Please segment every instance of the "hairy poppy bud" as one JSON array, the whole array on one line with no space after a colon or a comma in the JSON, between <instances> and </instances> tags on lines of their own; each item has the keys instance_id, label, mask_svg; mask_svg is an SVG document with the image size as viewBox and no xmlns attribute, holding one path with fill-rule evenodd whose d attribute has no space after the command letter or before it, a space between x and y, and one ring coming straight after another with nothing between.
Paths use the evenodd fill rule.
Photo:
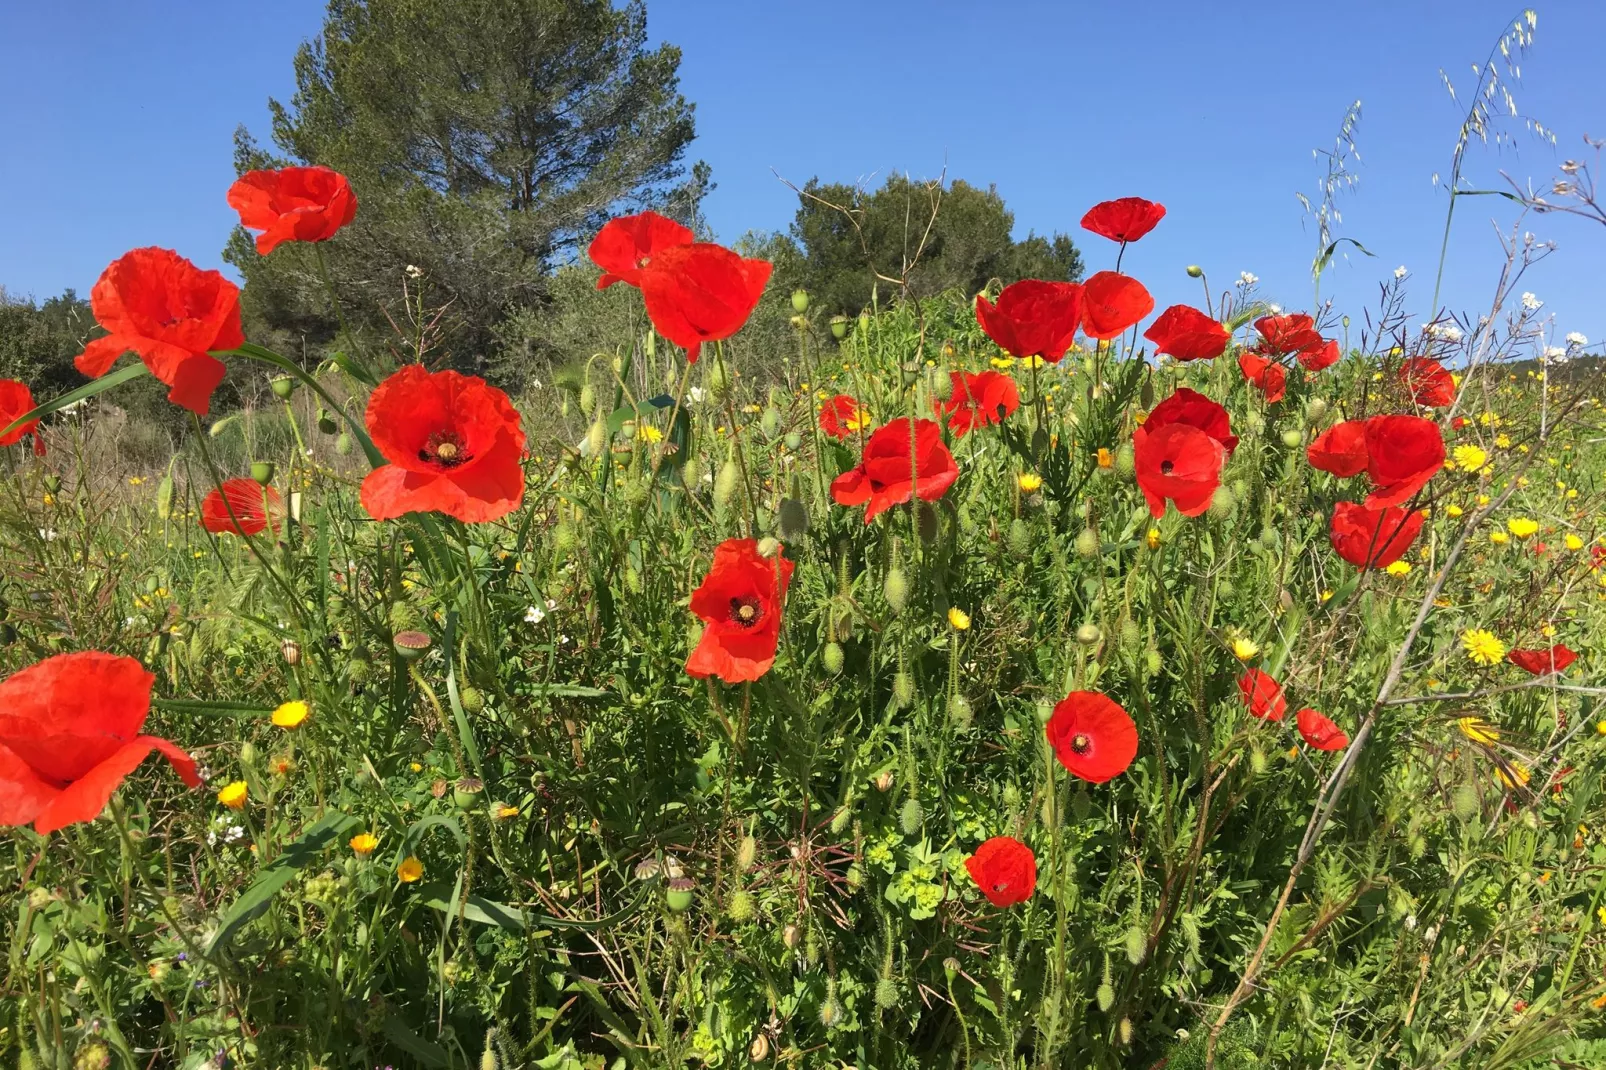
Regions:
<instances>
[{"instance_id":1,"label":"hairy poppy bud","mask_svg":"<svg viewBox=\"0 0 1606 1070\"><path fill-rule=\"evenodd\" d=\"M1118 1034L1122 1045L1126 1046L1130 1046L1133 1040L1134 1032L1133 1024L1129 1018L1123 1016L1118 1026Z\"/></svg>"},{"instance_id":2,"label":"hairy poppy bud","mask_svg":"<svg viewBox=\"0 0 1606 1070\"><path fill-rule=\"evenodd\" d=\"M792 498L784 498L781 503L778 517L780 534L785 538L794 539L806 533L809 527L809 514L802 501Z\"/></svg>"},{"instance_id":3,"label":"hairy poppy bud","mask_svg":"<svg viewBox=\"0 0 1606 1070\"><path fill-rule=\"evenodd\" d=\"M1274 550L1279 546L1281 539L1280 535L1276 528L1267 525L1260 533L1258 539L1259 543L1267 550Z\"/></svg>"},{"instance_id":4,"label":"hairy poppy bud","mask_svg":"<svg viewBox=\"0 0 1606 1070\"><path fill-rule=\"evenodd\" d=\"M781 414L774 406L768 406L763 412L760 423L761 430L767 438L774 438L780 429L781 421Z\"/></svg>"},{"instance_id":5,"label":"hairy poppy bud","mask_svg":"<svg viewBox=\"0 0 1606 1070\"><path fill-rule=\"evenodd\" d=\"M597 399L594 387L588 382L581 389L579 395L579 406L582 414L589 418L595 410Z\"/></svg>"},{"instance_id":6,"label":"hairy poppy bud","mask_svg":"<svg viewBox=\"0 0 1606 1070\"><path fill-rule=\"evenodd\" d=\"M744 835L738 844L735 854L735 863L738 870L742 872L750 872L756 863L757 841L752 835Z\"/></svg>"},{"instance_id":7,"label":"hairy poppy bud","mask_svg":"<svg viewBox=\"0 0 1606 1070\"><path fill-rule=\"evenodd\" d=\"M1230 490L1224 486L1220 486L1213 492L1208 509L1208 514L1213 519L1221 520L1230 517L1236 509L1236 500Z\"/></svg>"},{"instance_id":8,"label":"hairy poppy bud","mask_svg":"<svg viewBox=\"0 0 1606 1070\"><path fill-rule=\"evenodd\" d=\"M1145 667L1149 675L1154 675L1158 674L1162 666L1162 661L1160 653L1157 648L1151 646L1145 652Z\"/></svg>"},{"instance_id":9,"label":"hairy poppy bud","mask_svg":"<svg viewBox=\"0 0 1606 1070\"><path fill-rule=\"evenodd\" d=\"M897 1006L900 996L897 984L889 977L882 977L877 982L874 992L874 1001L879 1008L887 1010Z\"/></svg>"},{"instance_id":10,"label":"hairy poppy bud","mask_svg":"<svg viewBox=\"0 0 1606 1070\"><path fill-rule=\"evenodd\" d=\"M1251 412L1245 418L1244 422L1247 429L1250 433L1257 434L1265 430L1265 420L1259 413Z\"/></svg>"},{"instance_id":11,"label":"hairy poppy bud","mask_svg":"<svg viewBox=\"0 0 1606 1070\"><path fill-rule=\"evenodd\" d=\"M939 532L939 518L936 510L930 502L920 501L916 512L918 533L923 542L931 543L935 541Z\"/></svg>"},{"instance_id":12,"label":"hairy poppy bud","mask_svg":"<svg viewBox=\"0 0 1606 1070\"><path fill-rule=\"evenodd\" d=\"M480 1070L500 1070L500 1062L494 1046L496 1033L494 1028L487 1031L480 1063Z\"/></svg>"},{"instance_id":13,"label":"hairy poppy bud","mask_svg":"<svg viewBox=\"0 0 1606 1070\"><path fill-rule=\"evenodd\" d=\"M1454 790L1451 798L1452 810L1456 817L1465 823L1471 823L1481 816L1481 800L1476 788L1470 784L1463 783Z\"/></svg>"},{"instance_id":14,"label":"hairy poppy bud","mask_svg":"<svg viewBox=\"0 0 1606 1070\"><path fill-rule=\"evenodd\" d=\"M734 459L725 461L716 478L714 490L715 503L722 505L728 505L733 498L740 483L741 477L740 468Z\"/></svg>"},{"instance_id":15,"label":"hairy poppy bud","mask_svg":"<svg viewBox=\"0 0 1606 1070\"><path fill-rule=\"evenodd\" d=\"M951 400L954 388L952 376L938 368L932 369L928 379L929 387L933 397L937 400L945 402Z\"/></svg>"},{"instance_id":16,"label":"hairy poppy bud","mask_svg":"<svg viewBox=\"0 0 1606 1070\"><path fill-rule=\"evenodd\" d=\"M337 436L335 444L335 449L338 455L345 456L349 455L353 446L353 441L349 433L343 431Z\"/></svg>"},{"instance_id":17,"label":"hairy poppy bud","mask_svg":"<svg viewBox=\"0 0 1606 1070\"><path fill-rule=\"evenodd\" d=\"M840 835L846 828L852 818L852 810L845 805L834 814L829 827L832 835Z\"/></svg>"},{"instance_id":18,"label":"hairy poppy bud","mask_svg":"<svg viewBox=\"0 0 1606 1070\"><path fill-rule=\"evenodd\" d=\"M787 449L794 451L800 449L802 442L802 435L794 430L786 433L783 438L783 442Z\"/></svg>"},{"instance_id":19,"label":"hairy poppy bud","mask_svg":"<svg viewBox=\"0 0 1606 1070\"><path fill-rule=\"evenodd\" d=\"M1080 556L1086 558L1092 558L1098 556L1100 549L1100 542L1098 532L1091 528L1084 528L1077 536L1074 543L1075 552Z\"/></svg>"},{"instance_id":20,"label":"hairy poppy bud","mask_svg":"<svg viewBox=\"0 0 1606 1070\"><path fill-rule=\"evenodd\" d=\"M907 604L909 596L909 582L906 574L901 568L895 567L887 572L883 585L883 593L889 605L895 613L901 612Z\"/></svg>"},{"instance_id":21,"label":"hairy poppy bud","mask_svg":"<svg viewBox=\"0 0 1606 1070\"><path fill-rule=\"evenodd\" d=\"M1202 277L1204 272L1201 266L1195 264L1187 266L1186 271L1189 277L1197 279Z\"/></svg>"},{"instance_id":22,"label":"hairy poppy bud","mask_svg":"<svg viewBox=\"0 0 1606 1070\"><path fill-rule=\"evenodd\" d=\"M747 889L739 889L731 894L727 907L727 912L731 919L738 923L744 923L753 919L756 915L756 907L753 895Z\"/></svg>"},{"instance_id":23,"label":"hairy poppy bud","mask_svg":"<svg viewBox=\"0 0 1606 1070\"><path fill-rule=\"evenodd\" d=\"M1252 772L1257 776L1265 773L1268 765L1268 761L1264 751L1257 746L1252 746L1250 756L1250 764Z\"/></svg>"},{"instance_id":24,"label":"hairy poppy bud","mask_svg":"<svg viewBox=\"0 0 1606 1070\"><path fill-rule=\"evenodd\" d=\"M707 370L704 376L705 387L713 400L721 400L730 387L731 383L730 374L724 365L723 361L716 360L707 364Z\"/></svg>"},{"instance_id":25,"label":"hairy poppy bud","mask_svg":"<svg viewBox=\"0 0 1606 1070\"><path fill-rule=\"evenodd\" d=\"M818 1018L821 1026L828 1030L835 1028L841 1021L844 1015L842 1004L833 996L828 996L821 1004L818 1011Z\"/></svg>"},{"instance_id":26,"label":"hairy poppy bud","mask_svg":"<svg viewBox=\"0 0 1606 1070\"><path fill-rule=\"evenodd\" d=\"M914 695L914 683L912 675L905 671L899 671L894 675L892 683L892 694L895 702L900 709L906 707L912 702Z\"/></svg>"},{"instance_id":27,"label":"hairy poppy bud","mask_svg":"<svg viewBox=\"0 0 1606 1070\"><path fill-rule=\"evenodd\" d=\"M1120 629L1120 642L1123 649L1130 651L1135 651L1141 643L1142 639L1141 629L1135 620L1129 617L1122 622Z\"/></svg>"},{"instance_id":28,"label":"hairy poppy bud","mask_svg":"<svg viewBox=\"0 0 1606 1070\"><path fill-rule=\"evenodd\" d=\"M1134 965L1141 964L1146 955L1147 945L1146 935L1140 926L1134 926L1128 929L1125 935L1125 949L1128 960Z\"/></svg>"},{"instance_id":29,"label":"hairy poppy bud","mask_svg":"<svg viewBox=\"0 0 1606 1070\"><path fill-rule=\"evenodd\" d=\"M1306 411L1308 418L1312 421L1320 421L1325 415L1328 410L1328 404L1322 397L1311 398L1307 404Z\"/></svg>"},{"instance_id":30,"label":"hairy poppy bud","mask_svg":"<svg viewBox=\"0 0 1606 1070\"><path fill-rule=\"evenodd\" d=\"M258 757L258 753L257 749L253 743L249 741L244 741L241 746L239 753L239 758L242 765L246 766L250 766L254 765Z\"/></svg>"},{"instance_id":31,"label":"hairy poppy bud","mask_svg":"<svg viewBox=\"0 0 1606 1070\"><path fill-rule=\"evenodd\" d=\"M1135 453L1130 443L1125 443L1117 452L1114 459L1114 470L1122 479L1129 480L1135 478Z\"/></svg>"},{"instance_id":32,"label":"hairy poppy bud","mask_svg":"<svg viewBox=\"0 0 1606 1070\"><path fill-rule=\"evenodd\" d=\"M1092 807L1091 796L1085 786L1081 786L1073 795L1071 801L1071 812L1075 820L1079 822L1085 821L1091 813Z\"/></svg>"},{"instance_id":33,"label":"hairy poppy bud","mask_svg":"<svg viewBox=\"0 0 1606 1070\"><path fill-rule=\"evenodd\" d=\"M1084 646L1094 646L1102 640L1102 631L1097 625L1090 622L1082 625L1077 629L1076 636L1077 642Z\"/></svg>"},{"instance_id":34,"label":"hairy poppy bud","mask_svg":"<svg viewBox=\"0 0 1606 1070\"><path fill-rule=\"evenodd\" d=\"M924 820L923 808L918 800L912 796L902 805L899 817L901 831L907 836L912 836L919 832Z\"/></svg>"},{"instance_id":35,"label":"hairy poppy bud","mask_svg":"<svg viewBox=\"0 0 1606 1070\"><path fill-rule=\"evenodd\" d=\"M471 714L477 714L483 711L485 704L484 694L478 689L470 686L462 688L459 693L459 703L465 712Z\"/></svg>"},{"instance_id":36,"label":"hairy poppy bud","mask_svg":"<svg viewBox=\"0 0 1606 1070\"><path fill-rule=\"evenodd\" d=\"M1281 441L1286 448L1293 449L1299 447L1303 441L1303 434L1301 430L1297 428L1285 428L1281 433Z\"/></svg>"},{"instance_id":37,"label":"hairy poppy bud","mask_svg":"<svg viewBox=\"0 0 1606 1070\"><path fill-rule=\"evenodd\" d=\"M828 642L822 653L822 665L829 674L836 675L842 671L844 660L844 654L840 645L835 642Z\"/></svg>"},{"instance_id":38,"label":"hairy poppy bud","mask_svg":"<svg viewBox=\"0 0 1606 1070\"><path fill-rule=\"evenodd\" d=\"M1020 789L1016 783L1010 781L1005 784L1001 791L1001 800L1005 806L1012 809L1018 807L1020 802Z\"/></svg>"},{"instance_id":39,"label":"hairy poppy bud","mask_svg":"<svg viewBox=\"0 0 1606 1070\"><path fill-rule=\"evenodd\" d=\"M948 704L948 711L949 717L956 730L963 731L969 727L973 719L973 711L971 705L963 695L956 693L950 697Z\"/></svg>"},{"instance_id":40,"label":"hairy poppy bud","mask_svg":"<svg viewBox=\"0 0 1606 1070\"><path fill-rule=\"evenodd\" d=\"M594 457L600 455L606 447L608 439L608 434L606 426L600 417L592 423L588 431L586 443L587 452Z\"/></svg>"},{"instance_id":41,"label":"hairy poppy bud","mask_svg":"<svg viewBox=\"0 0 1606 1070\"><path fill-rule=\"evenodd\" d=\"M791 295L791 305L794 311L799 314L806 313L808 309L810 301L810 296L805 289L799 288L793 291Z\"/></svg>"},{"instance_id":42,"label":"hairy poppy bud","mask_svg":"<svg viewBox=\"0 0 1606 1070\"><path fill-rule=\"evenodd\" d=\"M567 557L576 547L578 543L578 537L574 526L566 521L557 524L553 532L553 543L554 549L561 557Z\"/></svg>"},{"instance_id":43,"label":"hairy poppy bud","mask_svg":"<svg viewBox=\"0 0 1606 1070\"><path fill-rule=\"evenodd\" d=\"M1108 1012L1115 1000L1115 994L1112 984L1106 979L1097 987L1096 998L1098 1007L1101 1012Z\"/></svg>"}]
</instances>

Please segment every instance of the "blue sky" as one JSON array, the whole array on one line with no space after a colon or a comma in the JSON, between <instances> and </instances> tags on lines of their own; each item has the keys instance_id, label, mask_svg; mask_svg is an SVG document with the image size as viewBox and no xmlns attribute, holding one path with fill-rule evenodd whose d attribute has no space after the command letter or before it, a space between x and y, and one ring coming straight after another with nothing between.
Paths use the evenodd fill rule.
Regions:
<instances>
[{"instance_id":1,"label":"blue sky","mask_svg":"<svg viewBox=\"0 0 1606 1070\"><path fill-rule=\"evenodd\" d=\"M788 224L796 199L777 178L879 182L891 170L995 184L1016 216L1017 233L1065 231L1077 236L1091 270L1111 265L1114 247L1076 227L1084 208L1103 198L1135 194L1165 202L1170 215L1125 261L1164 304L1200 298L1183 266L1202 263L1217 290L1248 269L1271 299L1306 307L1315 234L1293 194L1315 190L1321 171L1310 150L1330 146L1347 105L1361 99L1359 187L1343 197L1340 230L1377 254L1338 262L1323 283L1358 325L1382 282L1401 264L1415 273L1408 307L1426 319L1446 202L1431 177L1447 170L1472 71L1519 8L1501 0L1437 3L1361 0L1339 7L1246 1L1236 3L922 2L918 0L649 0L650 32L683 48L682 88L697 107L699 137L689 156L710 161L718 187L705 208L722 239ZM292 51L321 25L319 0L275 0L267 4L95 0L76 4L11 3L0 45L0 97L8 102L6 149L0 156L0 286L42 298L71 285L85 292L106 263L135 245L163 243L213 267L233 220L222 195L231 179L230 134L241 121L265 138L267 97L290 95ZM1499 171L1546 184L1564 158L1585 156L1582 134L1606 137L1606 73L1595 52L1606 37L1606 5L1593 0L1540 3L1538 33L1516 94L1519 107L1557 132L1555 148L1509 123L1513 145L1472 149L1468 174L1482 187L1499 184ZM1606 227L1550 215L1525 225L1561 248L1524 279L1565 330L1606 341ZM1445 281L1445 302L1456 310L1485 309L1502 259L1492 224L1516 219L1507 201L1476 197L1458 207ZM1440 80L1441 67L1463 93L1463 105L1452 104Z\"/></svg>"}]
</instances>

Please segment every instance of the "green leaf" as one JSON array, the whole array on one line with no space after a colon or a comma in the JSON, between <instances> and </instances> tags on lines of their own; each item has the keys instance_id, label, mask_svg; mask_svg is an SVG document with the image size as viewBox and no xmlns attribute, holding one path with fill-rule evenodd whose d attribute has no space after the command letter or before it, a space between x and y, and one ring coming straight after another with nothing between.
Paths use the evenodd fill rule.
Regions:
<instances>
[{"instance_id":1,"label":"green leaf","mask_svg":"<svg viewBox=\"0 0 1606 1070\"><path fill-rule=\"evenodd\" d=\"M446 681L449 702L465 754L476 776L483 779L484 774L480 755L471 726L461 703L455 672L454 642L456 637L457 613L453 611L447 614L444 652L448 669Z\"/></svg>"},{"instance_id":2,"label":"green leaf","mask_svg":"<svg viewBox=\"0 0 1606 1070\"><path fill-rule=\"evenodd\" d=\"M147 373L144 362L136 362L44 403L18 417L0 431L1 438L23 424L45 417L67 406L104 392Z\"/></svg>"},{"instance_id":3,"label":"green leaf","mask_svg":"<svg viewBox=\"0 0 1606 1070\"><path fill-rule=\"evenodd\" d=\"M342 812L331 812L308 828L262 871L255 882L237 899L224 916L206 951L209 956L225 946L242 927L266 911L274 896L294 878L300 870L318 859L331 842L359 823L356 818Z\"/></svg>"},{"instance_id":4,"label":"green leaf","mask_svg":"<svg viewBox=\"0 0 1606 1070\"><path fill-rule=\"evenodd\" d=\"M151 703L155 708L190 713L209 713L220 714L237 718L270 716L272 710L259 704L219 701L185 700L154 698Z\"/></svg>"},{"instance_id":5,"label":"green leaf","mask_svg":"<svg viewBox=\"0 0 1606 1070\"><path fill-rule=\"evenodd\" d=\"M382 1031L388 1041L428 1066L445 1067L450 1065L448 1053L440 1046L421 1037L415 1032L393 1012L384 1021Z\"/></svg>"},{"instance_id":6,"label":"green leaf","mask_svg":"<svg viewBox=\"0 0 1606 1070\"><path fill-rule=\"evenodd\" d=\"M461 907L464 919L481 924L492 925L510 932L523 932L527 927L527 921L523 912L515 907L485 899L471 894L464 899ZM430 886L421 892L423 904L450 916L456 913L453 903L454 898L444 884Z\"/></svg>"}]
</instances>

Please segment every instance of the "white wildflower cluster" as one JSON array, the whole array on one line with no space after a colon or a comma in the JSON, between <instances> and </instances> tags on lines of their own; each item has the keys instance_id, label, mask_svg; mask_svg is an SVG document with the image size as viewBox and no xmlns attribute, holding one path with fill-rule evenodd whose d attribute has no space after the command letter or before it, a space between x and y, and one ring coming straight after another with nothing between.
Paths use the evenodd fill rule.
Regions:
<instances>
[{"instance_id":1,"label":"white wildflower cluster","mask_svg":"<svg viewBox=\"0 0 1606 1070\"><path fill-rule=\"evenodd\" d=\"M1408 274L1408 270L1403 264L1395 269L1393 275L1396 280L1401 280Z\"/></svg>"},{"instance_id":2,"label":"white wildflower cluster","mask_svg":"<svg viewBox=\"0 0 1606 1070\"><path fill-rule=\"evenodd\" d=\"M1536 312L1541 308L1544 302L1531 292L1524 292L1521 296L1521 302L1523 309L1527 312Z\"/></svg>"},{"instance_id":3,"label":"white wildflower cluster","mask_svg":"<svg viewBox=\"0 0 1606 1070\"><path fill-rule=\"evenodd\" d=\"M1238 287L1245 288L1253 286L1259 282L1259 277L1247 271L1241 271L1236 284Z\"/></svg>"},{"instance_id":4,"label":"white wildflower cluster","mask_svg":"<svg viewBox=\"0 0 1606 1070\"><path fill-rule=\"evenodd\" d=\"M1451 343L1459 343L1464 336L1460 328L1452 322L1435 322L1423 324L1423 332L1426 337Z\"/></svg>"}]
</instances>

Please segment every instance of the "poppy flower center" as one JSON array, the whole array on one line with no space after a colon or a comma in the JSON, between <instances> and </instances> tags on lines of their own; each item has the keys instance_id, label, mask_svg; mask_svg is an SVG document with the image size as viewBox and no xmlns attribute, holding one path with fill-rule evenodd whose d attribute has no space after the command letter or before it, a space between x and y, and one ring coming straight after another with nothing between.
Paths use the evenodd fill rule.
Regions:
<instances>
[{"instance_id":1,"label":"poppy flower center","mask_svg":"<svg viewBox=\"0 0 1606 1070\"><path fill-rule=\"evenodd\" d=\"M1085 754L1090 750L1091 744L1091 739L1086 733L1078 733L1073 736L1071 743L1071 749L1077 754L1081 755Z\"/></svg>"},{"instance_id":2,"label":"poppy flower center","mask_svg":"<svg viewBox=\"0 0 1606 1070\"><path fill-rule=\"evenodd\" d=\"M418 454L421 461L435 463L448 468L454 467L467 461L469 457L465 445L455 431L445 430L433 433Z\"/></svg>"},{"instance_id":3,"label":"poppy flower center","mask_svg":"<svg viewBox=\"0 0 1606 1070\"><path fill-rule=\"evenodd\" d=\"M1165 459L1159 466L1161 474L1166 475L1170 475L1174 469L1174 462L1169 459Z\"/></svg>"},{"instance_id":4,"label":"poppy flower center","mask_svg":"<svg viewBox=\"0 0 1606 1070\"><path fill-rule=\"evenodd\" d=\"M763 615L761 607L757 599L751 596L730 599L730 620L744 628L750 628L756 625L761 619Z\"/></svg>"}]
</instances>

